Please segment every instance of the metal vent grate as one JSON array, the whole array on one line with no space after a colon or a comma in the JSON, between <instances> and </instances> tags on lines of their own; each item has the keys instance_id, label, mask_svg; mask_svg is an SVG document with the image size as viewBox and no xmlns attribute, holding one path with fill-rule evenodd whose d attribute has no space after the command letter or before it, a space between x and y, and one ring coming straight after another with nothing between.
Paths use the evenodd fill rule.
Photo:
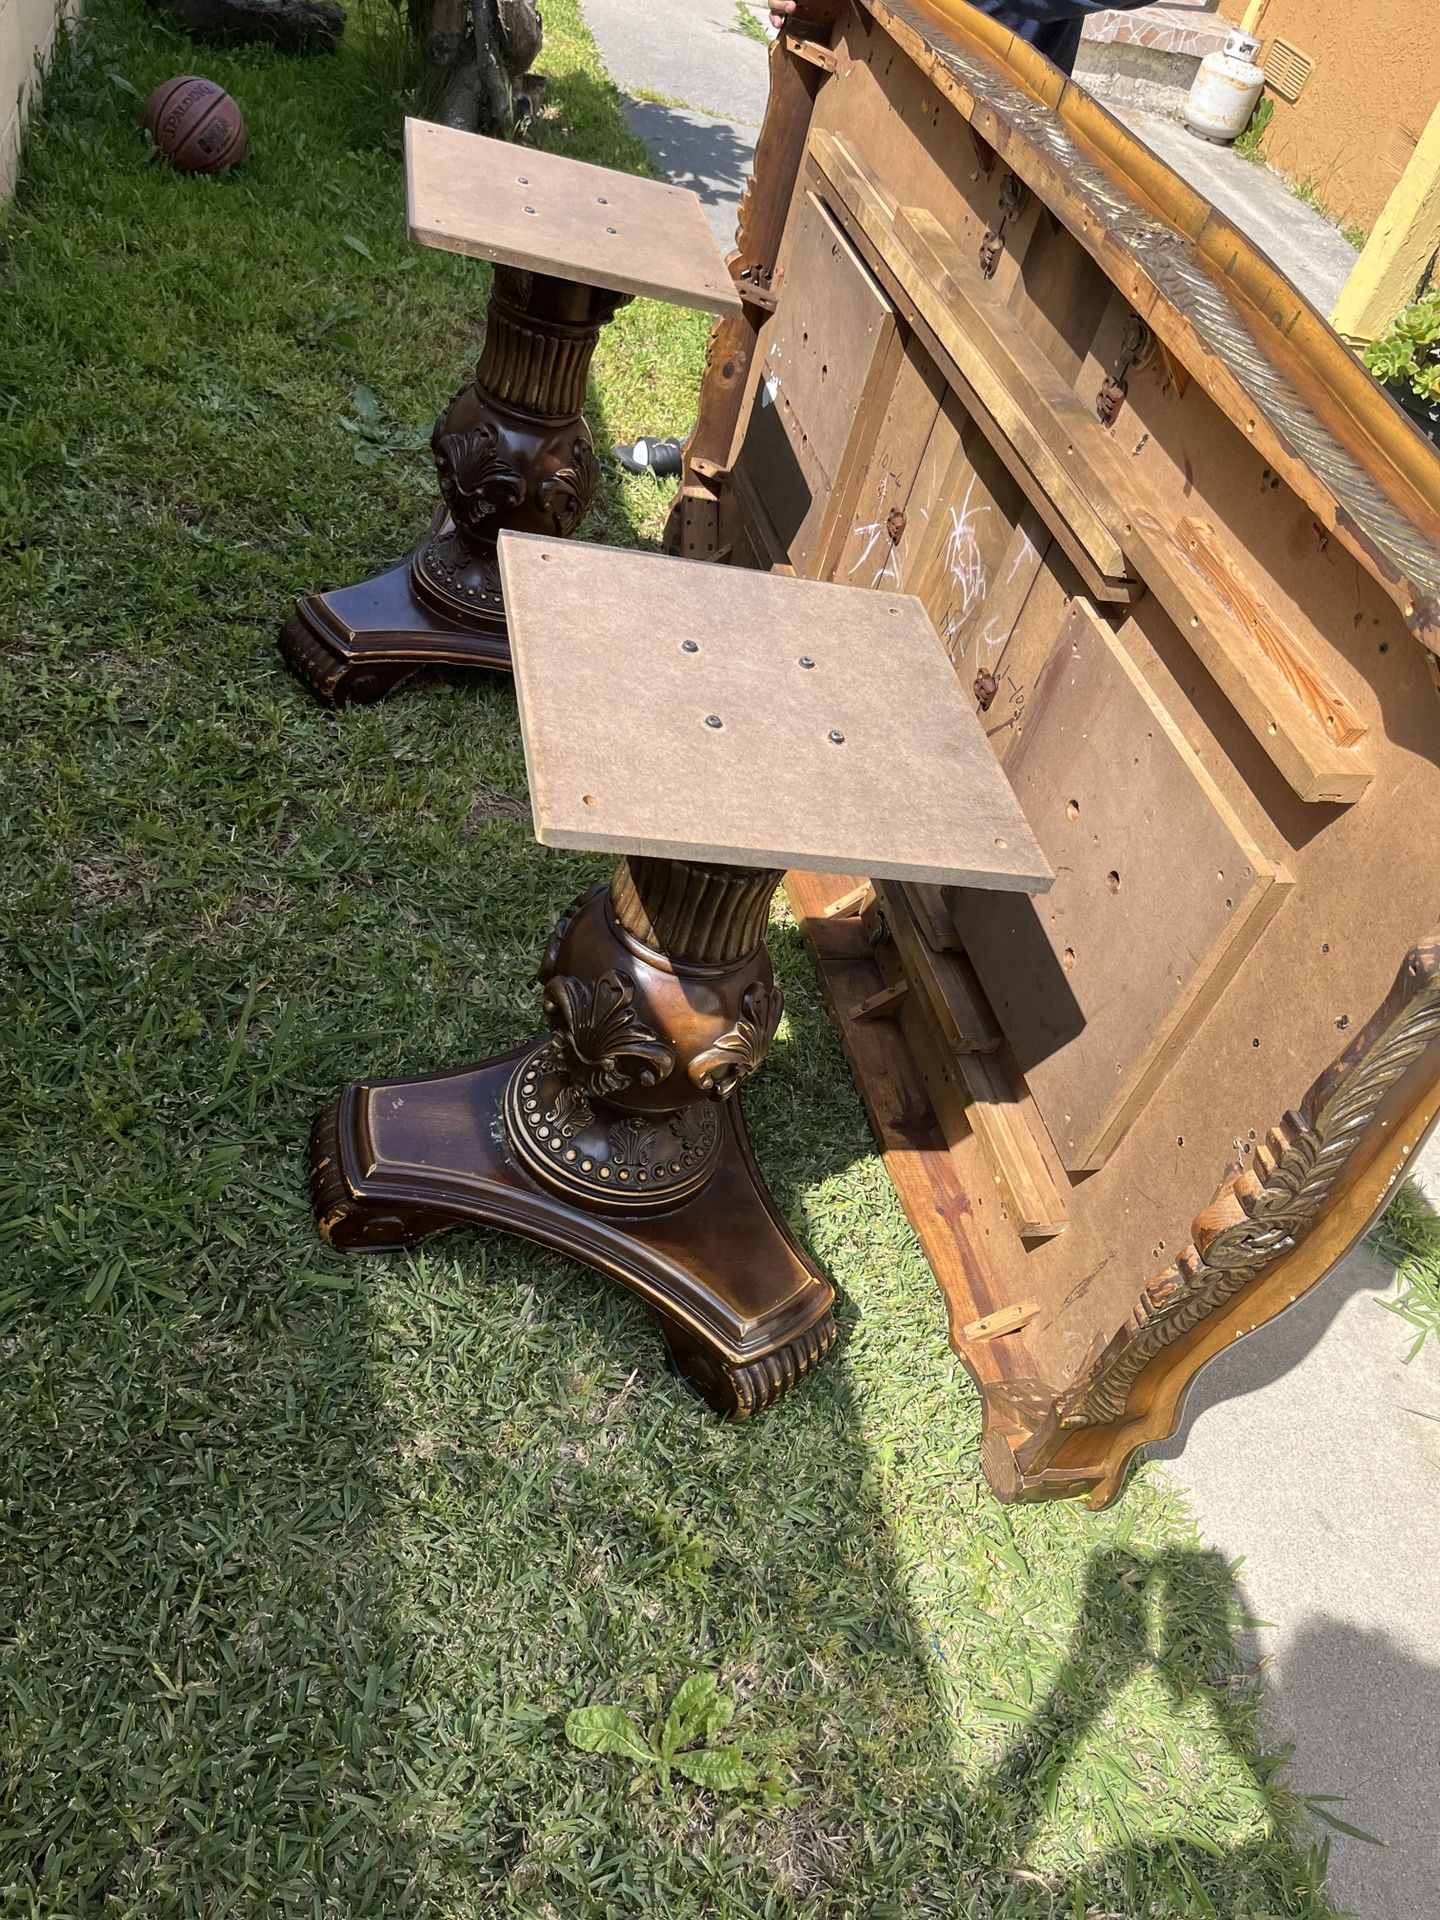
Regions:
<instances>
[{"instance_id":1,"label":"metal vent grate","mask_svg":"<svg viewBox=\"0 0 1440 1920\"><path fill-rule=\"evenodd\" d=\"M1265 55L1263 65L1267 83L1282 98L1292 103L1297 101L1313 70L1313 58L1288 41L1277 38L1272 41Z\"/></svg>"}]
</instances>

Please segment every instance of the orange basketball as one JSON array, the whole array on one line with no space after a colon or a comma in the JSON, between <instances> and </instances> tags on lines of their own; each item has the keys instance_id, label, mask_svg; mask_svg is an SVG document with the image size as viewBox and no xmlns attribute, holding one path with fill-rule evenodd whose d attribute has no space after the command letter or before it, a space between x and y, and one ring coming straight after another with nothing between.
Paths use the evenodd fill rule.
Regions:
<instances>
[{"instance_id":1,"label":"orange basketball","mask_svg":"<svg viewBox=\"0 0 1440 1920\"><path fill-rule=\"evenodd\" d=\"M230 95L216 83L198 75L175 76L154 89L145 106L145 124L158 149L180 170L195 173L213 173L226 170L242 159L246 146L246 127L240 108Z\"/></svg>"}]
</instances>

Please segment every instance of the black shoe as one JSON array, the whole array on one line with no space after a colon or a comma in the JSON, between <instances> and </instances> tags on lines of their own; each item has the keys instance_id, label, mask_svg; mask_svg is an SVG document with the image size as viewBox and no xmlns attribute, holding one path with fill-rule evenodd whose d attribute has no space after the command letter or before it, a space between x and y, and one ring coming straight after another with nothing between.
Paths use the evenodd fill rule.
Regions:
<instances>
[{"instance_id":1,"label":"black shoe","mask_svg":"<svg viewBox=\"0 0 1440 1920\"><path fill-rule=\"evenodd\" d=\"M682 442L677 438L654 439L640 438L633 443L616 445L613 449L614 457L627 472L634 474L649 472L658 477L676 477L682 472Z\"/></svg>"}]
</instances>

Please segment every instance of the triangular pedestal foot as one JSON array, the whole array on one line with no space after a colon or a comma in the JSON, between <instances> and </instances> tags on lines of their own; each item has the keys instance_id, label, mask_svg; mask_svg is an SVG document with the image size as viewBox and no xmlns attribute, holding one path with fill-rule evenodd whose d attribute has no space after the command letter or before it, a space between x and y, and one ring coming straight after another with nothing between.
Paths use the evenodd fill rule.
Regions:
<instances>
[{"instance_id":1,"label":"triangular pedestal foot","mask_svg":"<svg viewBox=\"0 0 1440 1920\"><path fill-rule=\"evenodd\" d=\"M535 1050L526 1047L470 1068L389 1083L354 1082L314 1123L310 1162L312 1196L322 1233L339 1250L400 1249L459 1225L490 1225L556 1249L608 1275L640 1298L661 1331L672 1367L712 1408L741 1420L778 1400L825 1356L834 1340L833 1289L779 1216L756 1164L737 1098L720 1107L721 1136L713 1173L699 1193L677 1205L630 1211L622 1204L591 1209L548 1189L516 1163L506 1133L503 1096L516 1070Z\"/></svg>"}]
</instances>

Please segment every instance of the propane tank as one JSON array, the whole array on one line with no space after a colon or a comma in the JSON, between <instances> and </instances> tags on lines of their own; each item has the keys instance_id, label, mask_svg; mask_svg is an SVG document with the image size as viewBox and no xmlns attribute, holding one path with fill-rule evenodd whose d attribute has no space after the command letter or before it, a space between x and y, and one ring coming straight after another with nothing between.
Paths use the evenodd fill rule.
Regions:
<instances>
[{"instance_id":1,"label":"propane tank","mask_svg":"<svg viewBox=\"0 0 1440 1920\"><path fill-rule=\"evenodd\" d=\"M1200 137L1219 143L1231 143L1246 129L1266 81L1263 72L1254 60L1261 42L1248 34L1236 31L1228 36L1223 52L1207 55L1201 62L1183 111L1187 128Z\"/></svg>"}]
</instances>

